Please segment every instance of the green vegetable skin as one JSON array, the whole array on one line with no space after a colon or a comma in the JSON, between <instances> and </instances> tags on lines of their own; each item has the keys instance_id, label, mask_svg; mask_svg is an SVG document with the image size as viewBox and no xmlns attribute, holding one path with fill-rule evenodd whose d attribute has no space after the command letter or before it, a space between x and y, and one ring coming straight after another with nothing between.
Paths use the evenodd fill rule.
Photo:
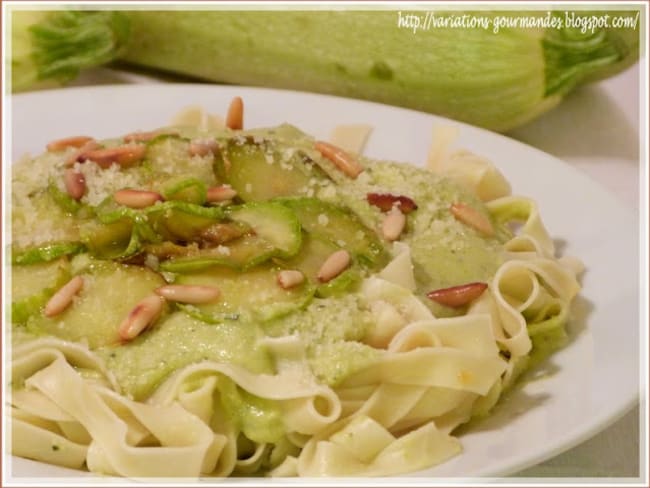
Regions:
<instances>
[{"instance_id":1,"label":"green vegetable skin","mask_svg":"<svg viewBox=\"0 0 650 488\"><path fill-rule=\"evenodd\" d=\"M397 27L399 11L121 11L119 12L53 13L47 19L36 18L37 28L31 30L32 59L42 59L33 66L39 73L38 80L48 76L46 63L53 63L53 56L37 55L44 49L51 53L57 40L63 45L72 38L75 21L90 37L90 32L112 26L115 32L112 39L103 36L104 50L97 49L97 64L106 62L106 51L112 49L115 57L127 62L213 81L294 89L368 99L439 114L498 131L512 129L556 105L566 93L578 84L615 74L638 60L640 27L624 29L598 29L581 34L579 29L501 29L497 35L491 29L471 28L440 28L416 31ZM30 88L18 68L15 46L12 61L14 90ZM476 16L546 16L546 12L480 12ZM57 16L67 16L65 29L47 27L57 23ZM615 14L635 17L637 12L599 12L594 15ZM82 22L84 16L104 16ZM22 33L14 24L14 39ZM69 68L59 78L73 75Z\"/></svg>"}]
</instances>

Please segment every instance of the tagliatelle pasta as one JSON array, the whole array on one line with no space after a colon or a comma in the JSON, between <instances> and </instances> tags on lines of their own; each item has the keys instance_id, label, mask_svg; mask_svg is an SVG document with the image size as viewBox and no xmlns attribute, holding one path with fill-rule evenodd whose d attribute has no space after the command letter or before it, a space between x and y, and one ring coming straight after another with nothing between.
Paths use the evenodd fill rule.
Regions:
<instances>
[{"instance_id":1,"label":"tagliatelle pasta","mask_svg":"<svg viewBox=\"0 0 650 488\"><path fill-rule=\"evenodd\" d=\"M107 164L78 148L60 144L44 154L15 164L12 177L12 347L10 378L11 451L15 455L70 468L132 478L192 478L240 475L295 476L386 476L421 470L462 454L462 439L453 435L458 426L488 413L522 373L563 345L569 308L580 289L576 276L582 269L575 257L558 257L534 201L510 195L510 186L493 164L466 151L448 152L454 133L445 128L433 144L426 169L354 156L361 173L345 172L351 154L322 149L311 137L288 125L268 129L232 130L196 108L177 117L174 127L127 140L120 138L97 142L105 151L137 145L141 159L120 163L118 154ZM402 215L405 223L394 240L381 234L382 224L391 212ZM450 207L460 204L488 223L478 227L454 215ZM58 296L60 306L45 314L48 302L72 279L78 280L72 292ZM66 186L65 172L74 171L82 194ZM330 269L322 269L336 252L346 256ZM135 199L115 199L116 192L125 190ZM292 281L280 280L281 271L291 271ZM367 133L352 137L360 147ZM136 197L156 195L145 205ZM226 188L226 198L209 198Z\"/></svg>"}]
</instances>

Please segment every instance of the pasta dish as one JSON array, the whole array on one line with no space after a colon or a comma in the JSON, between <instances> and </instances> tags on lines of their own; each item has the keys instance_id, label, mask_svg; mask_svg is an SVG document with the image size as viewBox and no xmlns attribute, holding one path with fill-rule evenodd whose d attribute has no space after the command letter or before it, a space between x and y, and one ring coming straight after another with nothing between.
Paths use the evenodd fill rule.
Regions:
<instances>
[{"instance_id":1,"label":"pasta dish","mask_svg":"<svg viewBox=\"0 0 650 488\"><path fill-rule=\"evenodd\" d=\"M491 162L465 150L450 150L455 131L438 128L425 167L366 158L362 153L364 130L342 130L322 142L288 124L267 128L243 129L243 101L235 98L224 121L193 109L179 115L170 126L99 141L88 134L51 141L42 155L25 157L12 166L11 208L10 385L6 404L11 416L11 450L14 455L70 468L123 477L326 476L386 476L420 470L446 461L463 450L455 429L487 414L519 377L566 343L565 325L583 265L575 258L558 256L534 201L511 194L510 185Z\"/></svg>"}]
</instances>

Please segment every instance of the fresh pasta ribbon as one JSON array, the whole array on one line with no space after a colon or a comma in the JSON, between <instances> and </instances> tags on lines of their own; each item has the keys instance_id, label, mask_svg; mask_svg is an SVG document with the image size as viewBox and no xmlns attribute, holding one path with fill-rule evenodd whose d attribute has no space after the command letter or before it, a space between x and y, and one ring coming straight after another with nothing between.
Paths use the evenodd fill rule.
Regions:
<instances>
[{"instance_id":1,"label":"fresh pasta ribbon","mask_svg":"<svg viewBox=\"0 0 650 488\"><path fill-rule=\"evenodd\" d=\"M390 383L419 386L437 386L471 391L480 394L486 394L493 383L505 369L504 361L497 357L482 357L449 347L421 348L402 353L387 354L383 360L352 375L343 382L344 387L368 384Z\"/></svg>"},{"instance_id":2,"label":"fresh pasta ribbon","mask_svg":"<svg viewBox=\"0 0 650 488\"><path fill-rule=\"evenodd\" d=\"M186 107L172 118L171 123L172 126L191 126L201 131L205 131L221 129L225 127L225 122L221 116L215 114L211 114L206 111L200 105L194 105Z\"/></svg>"},{"instance_id":3,"label":"fresh pasta ribbon","mask_svg":"<svg viewBox=\"0 0 650 488\"><path fill-rule=\"evenodd\" d=\"M150 397L149 402L164 405L172 403L187 382L192 381L193 377L221 374L225 375L241 388L258 397L283 402L282 406L286 411L285 425L289 431L308 433L329 419L338 417L340 410L340 401L329 387L317 384L311 375L302 371L292 370L276 375L260 375L251 373L246 369L229 364L205 361L184 368L173 375Z\"/></svg>"},{"instance_id":4,"label":"fresh pasta ribbon","mask_svg":"<svg viewBox=\"0 0 650 488\"><path fill-rule=\"evenodd\" d=\"M20 409L11 407L11 424L12 454L19 456L29 458L73 469L82 469L87 456L88 442L78 443L68 438L66 434L60 431L60 424L48 420L42 417L29 414Z\"/></svg>"},{"instance_id":5,"label":"fresh pasta ribbon","mask_svg":"<svg viewBox=\"0 0 650 488\"><path fill-rule=\"evenodd\" d=\"M377 277L371 277L363 281L361 291L368 303L374 319L374 323L363 339L367 344L377 348L386 348L392 337L408 324L414 321L431 319L433 315L427 307L415 297L409 289L390 281ZM401 275L412 273L410 259L407 264L401 257L409 255L403 252L388 265L389 270L396 261L400 263L409 270L405 271ZM405 281L396 268L392 268L389 277L396 282L400 283Z\"/></svg>"},{"instance_id":6,"label":"fresh pasta ribbon","mask_svg":"<svg viewBox=\"0 0 650 488\"><path fill-rule=\"evenodd\" d=\"M443 461L459 453L461 449L459 441L455 438L441 432L430 422L400 437L396 437L368 416L360 415L337 423L325 432L314 437L306 444L297 461L297 471L300 476L387 476L403 472L405 468L409 471L415 471Z\"/></svg>"},{"instance_id":7,"label":"fresh pasta ribbon","mask_svg":"<svg viewBox=\"0 0 650 488\"><path fill-rule=\"evenodd\" d=\"M413 268L414 268L411 257L411 251L409 245L398 241L394 241L393 246L394 257L377 275L379 278L400 286L412 292L416 290L417 286L414 275Z\"/></svg>"},{"instance_id":8,"label":"fresh pasta ribbon","mask_svg":"<svg viewBox=\"0 0 650 488\"><path fill-rule=\"evenodd\" d=\"M433 130L432 142L427 156L427 167L432 171L440 175L448 177L471 191L483 202L488 202L509 195L511 191L510 184L492 162L467 150L448 150L451 145L458 136L458 128L450 126L436 126Z\"/></svg>"},{"instance_id":9,"label":"fresh pasta ribbon","mask_svg":"<svg viewBox=\"0 0 650 488\"><path fill-rule=\"evenodd\" d=\"M72 342L49 337L50 338L39 338L25 342L13 348L12 352L11 375L13 384L23 384L26 379L50 363L58 359L64 359L78 370L92 372L95 381L119 392L119 387L114 377L107 369L103 361L85 346Z\"/></svg>"},{"instance_id":10,"label":"fresh pasta ribbon","mask_svg":"<svg viewBox=\"0 0 650 488\"><path fill-rule=\"evenodd\" d=\"M518 236L505 243L504 248L511 253L528 252L533 252L542 257L554 258L555 247L541 219L537 204L531 199L515 196L507 196L486 203L487 208L498 223L519 222L524 223Z\"/></svg>"},{"instance_id":11,"label":"fresh pasta ribbon","mask_svg":"<svg viewBox=\"0 0 650 488\"><path fill-rule=\"evenodd\" d=\"M242 368L216 363L202 363L185 368L171 378L145 403L132 401L106 388L85 380L71 367L63 354L57 352L57 346L64 350L71 345L53 339L40 342L41 349L31 342L28 355L20 354L21 361L14 373L25 377L26 389L17 392L14 410L14 430L21 440L14 443L15 452L64 465L79 468L84 462L94 471L133 477L198 476L202 473L228 475L235 469L245 472L254 472L269 451L263 444L258 444L252 455L244 460L238 459L236 450L238 430L226 417L215 399L219 378L224 376L257 394L283 402L286 428L292 431L313 434L337 419L340 411L339 401L331 390L298 376L295 370L289 370L279 378L266 375L253 375ZM87 430L86 445L77 445L62 435L55 435L57 450L65 448L70 453L66 458L33 451L33 439L53 439L52 432L61 430L57 422L75 422ZM50 418L35 418L29 411L46 412ZM44 357L50 360L50 364L43 367ZM28 369L28 365L35 362L39 365ZM39 443L50 448L51 442ZM84 351L75 345L74 352Z\"/></svg>"},{"instance_id":12,"label":"fresh pasta ribbon","mask_svg":"<svg viewBox=\"0 0 650 488\"><path fill-rule=\"evenodd\" d=\"M526 316L533 317L542 310L548 310L550 305L559 305L561 309L568 307L580 288L573 272L559 265L556 260L544 259L530 260L525 261L515 260L504 263L498 270L490 285L489 290L469 308L468 315L489 313L492 319L493 331L497 341L513 355L522 356L530 352L532 345L530 338Z\"/></svg>"},{"instance_id":13,"label":"fresh pasta ribbon","mask_svg":"<svg viewBox=\"0 0 650 488\"><path fill-rule=\"evenodd\" d=\"M133 401L104 388L85 381L63 358L58 358L26 380L25 387L37 390L47 397L86 429L92 438L85 461L91 470L131 477L198 476L202 469L210 469L207 465L214 463L223 444L205 424L176 404L165 407L151 406ZM48 443L53 451L62 451L66 444L61 445ZM145 436L133 435L134 426L137 435L140 425L148 432ZM20 450L21 443L27 441L19 437L13 440ZM80 454L73 449L72 454Z\"/></svg>"},{"instance_id":14,"label":"fresh pasta ribbon","mask_svg":"<svg viewBox=\"0 0 650 488\"><path fill-rule=\"evenodd\" d=\"M338 125L333 129L329 139L329 142L355 155L362 154L367 141L373 129L371 125L365 124L346 124L344 125Z\"/></svg>"}]
</instances>

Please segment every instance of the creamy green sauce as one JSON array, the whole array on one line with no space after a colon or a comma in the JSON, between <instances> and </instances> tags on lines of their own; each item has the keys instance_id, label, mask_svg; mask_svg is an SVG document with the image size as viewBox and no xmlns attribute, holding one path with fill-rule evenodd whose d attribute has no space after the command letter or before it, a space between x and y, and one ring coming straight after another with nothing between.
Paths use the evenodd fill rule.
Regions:
<instances>
[{"instance_id":1,"label":"creamy green sauce","mask_svg":"<svg viewBox=\"0 0 650 488\"><path fill-rule=\"evenodd\" d=\"M326 384L335 386L351 374L376 361L384 353L360 342L372 320L367 306L356 292L329 298L314 298L307 306L268 320L256 320L254 314L243 314L218 323L206 323L180 311L168 310L156 326L129 343L119 343L111 329L116 316L123 316L131 305L121 303L119 298L114 301L119 313L105 309L100 295L91 295L89 290L84 315L75 318L75 328L65 325L68 312L57 319L31 318L26 329L33 334L52 335L68 340L85 341L103 358L125 394L139 400L146 399L172 372L189 364L205 360L236 364L256 373L273 374L276 370L275 359L261 340L264 336L276 337L297 334L304 340L305 359L317 379ZM412 166L383 162L371 163L365 160L367 168L357 179L337 178L337 185L322 185L315 188L315 196L327 201L345 204L356 213L369 228L378 230L382 217L380 211L366 202L366 193L378 192L409 196L420 206L411 216L402 240L411 246L418 288L417 295L438 314L454 313L423 298L427 291L490 278L502 261L503 234L488 240L471 228L455 220L448 210L452 202L464 202L488 215L483 205L475 198L451 182ZM276 440L282 436L280 411L274 402L262 401L226 382L220 386L224 408L237 418L241 428L248 437L262 442ZM49 219L43 209L50 204L50 196L42 195L32 207L24 206L31 183L20 179L22 187L19 198L15 198L12 216L17 235L23 239L36 227L25 213L36 210L40 219ZM282 139L295 138L297 147L306 148L312 143L289 125L268 131L255 131L259 136L274 135ZM155 146L156 159L170 154L173 159L181 159L179 146L187 143L168 139ZM119 294L123 289L123 280L112 280L99 273L95 278L111 294ZM30 273L16 267L13 278L27 280L21 289L20 300L28 299L24 292ZM152 289L162 284L162 278L156 275L148 278ZM51 154L35 160L38 167L51 161ZM207 163L200 161L197 177L206 174ZM147 166L145 178L157 178ZM190 172L192 168L184 162L181 167ZM55 222L46 225L55 230ZM18 170L18 176L27 174Z\"/></svg>"},{"instance_id":2,"label":"creamy green sauce","mask_svg":"<svg viewBox=\"0 0 650 488\"><path fill-rule=\"evenodd\" d=\"M283 336L297 334L304 339L307 359L314 375L323 383L334 386L354 372L372 363L381 356L381 352L360 342L370 325L372 319L368 310L358 295L353 294L335 298L315 299L305 310L299 310L288 316L279 318L269 322L263 327L270 336Z\"/></svg>"},{"instance_id":3,"label":"creamy green sauce","mask_svg":"<svg viewBox=\"0 0 650 488\"><path fill-rule=\"evenodd\" d=\"M221 324L208 324L188 316L182 312L175 312L145 334L126 344L100 348L98 352L104 357L110 370L114 372L117 380L126 393L137 399L144 399L172 372L186 365L206 360L229 363L244 367L255 373L273 374L274 364L266 348L259 344L262 334L258 325L251 323L241 323L237 320L227 321Z\"/></svg>"},{"instance_id":4,"label":"creamy green sauce","mask_svg":"<svg viewBox=\"0 0 650 488\"><path fill-rule=\"evenodd\" d=\"M378 210L365 202L365 194L372 192L378 192L410 196L418 205L418 210L410 215L407 231L400 240L410 245L417 281L422 291L437 289L475 281L484 281L492 276L502 261L502 238L485 238L473 229L455 219L449 210L450 205L457 202L470 205L489 217L488 212L479 200L450 180L438 177L430 172L411 165L386 162L373 163L355 180L350 180L341 187L340 193L345 203L361 215L369 226L378 228L383 216Z\"/></svg>"},{"instance_id":5,"label":"creamy green sauce","mask_svg":"<svg viewBox=\"0 0 650 488\"><path fill-rule=\"evenodd\" d=\"M409 216L407 227L400 240L410 246L417 287L416 295L438 316L454 315L463 312L442 306L425 298L428 291L479 281L484 282L489 280L503 261L503 243L510 237L505 229L498 229L495 237L486 238L473 229L455 219L449 210L450 205L457 202L470 205L487 217L491 218L484 206L477 198L448 179L439 177L428 171L411 165L389 162L373 162L366 160L367 168L356 180L347 180L340 183L336 199L340 198L361 217L370 228L379 228L384 214L366 202L366 194L372 192L388 193L408 196L418 204L418 209Z\"/></svg>"}]
</instances>

